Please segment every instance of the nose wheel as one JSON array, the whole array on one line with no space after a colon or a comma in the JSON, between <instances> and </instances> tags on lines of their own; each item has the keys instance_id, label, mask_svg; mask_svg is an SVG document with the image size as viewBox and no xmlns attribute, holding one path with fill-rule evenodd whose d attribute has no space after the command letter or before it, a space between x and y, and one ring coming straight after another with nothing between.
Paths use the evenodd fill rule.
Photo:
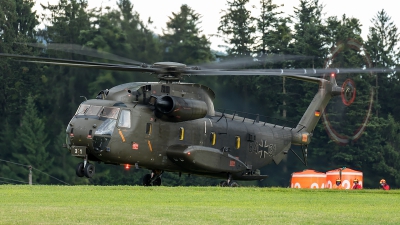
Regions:
<instances>
[{"instance_id":1,"label":"nose wheel","mask_svg":"<svg viewBox=\"0 0 400 225\"><path fill-rule=\"evenodd\" d=\"M92 178L95 173L95 166L92 164L87 162L85 166L85 163L83 162L81 162L77 164L76 169L76 175L79 177L84 177L84 176L88 178Z\"/></svg>"},{"instance_id":2,"label":"nose wheel","mask_svg":"<svg viewBox=\"0 0 400 225\"><path fill-rule=\"evenodd\" d=\"M84 164L85 163L81 162L77 164L76 171L76 175L79 177L83 177L84 175Z\"/></svg>"},{"instance_id":3,"label":"nose wheel","mask_svg":"<svg viewBox=\"0 0 400 225\"><path fill-rule=\"evenodd\" d=\"M89 163L87 163L84 169L84 173L85 177L90 178L92 178L95 173L95 166L93 164Z\"/></svg>"}]
</instances>

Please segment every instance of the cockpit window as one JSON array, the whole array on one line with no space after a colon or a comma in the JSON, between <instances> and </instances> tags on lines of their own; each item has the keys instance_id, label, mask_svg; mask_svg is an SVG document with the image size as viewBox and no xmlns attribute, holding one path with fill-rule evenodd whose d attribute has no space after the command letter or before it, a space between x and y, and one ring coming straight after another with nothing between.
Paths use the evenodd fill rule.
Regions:
<instances>
[{"instance_id":1,"label":"cockpit window","mask_svg":"<svg viewBox=\"0 0 400 225\"><path fill-rule=\"evenodd\" d=\"M118 123L118 127L130 128L131 127L131 123L130 112L129 110L122 110L121 113Z\"/></svg>"},{"instance_id":2,"label":"cockpit window","mask_svg":"<svg viewBox=\"0 0 400 225\"><path fill-rule=\"evenodd\" d=\"M117 119L118 115L120 109L119 108L111 107L104 107L101 112L100 115L102 117L110 118L115 119Z\"/></svg>"},{"instance_id":3,"label":"cockpit window","mask_svg":"<svg viewBox=\"0 0 400 225\"><path fill-rule=\"evenodd\" d=\"M78 109L75 115L84 115L87 110L90 106L90 105L85 104L81 104Z\"/></svg>"},{"instance_id":4,"label":"cockpit window","mask_svg":"<svg viewBox=\"0 0 400 225\"><path fill-rule=\"evenodd\" d=\"M92 106L94 105L90 106L88 110L86 111L85 115L98 115L99 112L102 107L103 106Z\"/></svg>"},{"instance_id":5,"label":"cockpit window","mask_svg":"<svg viewBox=\"0 0 400 225\"><path fill-rule=\"evenodd\" d=\"M98 128L95 132L96 135L112 135L114 129L116 124L116 120L112 119L106 119Z\"/></svg>"}]
</instances>

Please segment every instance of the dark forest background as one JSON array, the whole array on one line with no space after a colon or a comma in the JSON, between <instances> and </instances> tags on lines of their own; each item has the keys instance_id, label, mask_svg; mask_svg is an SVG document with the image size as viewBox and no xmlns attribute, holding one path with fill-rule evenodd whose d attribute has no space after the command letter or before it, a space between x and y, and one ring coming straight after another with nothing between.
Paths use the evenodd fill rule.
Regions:
<instances>
[{"instance_id":1,"label":"dark forest background","mask_svg":"<svg viewBox=\"0 0 400 225\"><path fill-rule=\"evenodd\" d=\"M361 37L361 24L358 19L341 15L325 18L322 2L315 0L300 0L292 15L284 17L279 5L274 4L272 0L259 0L260 17L253 17L247 9L248 0L228 0L226 8L222 11L218 29L214 32L226 41L226 53L212 50L208 38L201 34L201 16L189 5L183 5L171 14L162 35L155 34L151 29L151 18L141 18L130 0L117 0L118 9L104 8L88 9L87 0L62 0L56 5L42 5L45 15L39 15L32 10L34 0L2 0L0 7L0 53L32 55L104 62L109 61L52 49L35 48L25 43L53 43L76 44L143 62L173 61L193 65L209 62L229 60L239 57L247 57L260 62L251 68L274 68L375 67L397 68L399 61L399 32L389 15L382 9L371 15L372 26L366 39ZM125 170L123 166L96 165L96 176L91 179L78 178L75 174L75 167L79 160L71 156L67 149L63 148L66 126L83 100L80 96L92 98L100 91L122 83L138 81L157 81L155 77L143 74L42 65L1 58L0 66L0 183L27 183L29 168L20 165L33 165L33 182L37 184L63 184L60 180L69 184L124 185L140 184L145 170ZM289 186L291 173L308 168L324 172L335 168L346 167L364 172L364 187L375 188L383 177L393 187L400 187L400 124L400 84L398 73L338 75L339 85L349 77L355 81L357 89L357 100L349 107L344 106L340 98L331 101L326 109L330 125L339 136L348 137L349 143L342 146L331 139L325 128L326 121L319 122L308 150L308 167L304 166L292 152L280 165L268 165L260 172L271 175L266 181L240 182L241 185L276 186ZM251 77L227 76L223 77L188 77L183 82L195 82L210 86L216 93L215 107L259 114L295 122L299 121L318 88L314 85L280 77L255 76ZM180 178L175 173L166 173L163 177L163 185L217 185L219 180L193 176ZM354 136L366 121L366 127L360 138ZM43 29L38 28L39 23L47 24ZM292 57L300 55L309 57Z\"/></svg>"}]
</instances>

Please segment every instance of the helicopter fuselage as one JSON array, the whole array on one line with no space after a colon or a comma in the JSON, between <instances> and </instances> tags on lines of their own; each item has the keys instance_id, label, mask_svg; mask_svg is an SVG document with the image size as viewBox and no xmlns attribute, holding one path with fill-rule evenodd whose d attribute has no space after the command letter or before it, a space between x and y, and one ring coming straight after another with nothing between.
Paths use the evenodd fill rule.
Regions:
<instances>
[{"instance_id":1,"label":"helicopter fuselage","mask_svg":"<svg viewBox=\"0 0 400 225\"><path fill-rule=\"evenodd\" d=\"M67 143L72 155L94 161L99 161L109 164L132 165L148 169L205 175L225 178L227 174L231 174L233 179L242 180L262 179L266 177L255 172L260 168L273 162L278 163L284 158L293 142L308 144L310 140L309 136L301 137L305 134L289 128L228 114L215 112L212 104L213 92L208 87L192 84L130 83L99 93L98 99L93 99L83 102L67 127ZM200 105L197 101L205 103Z\"/></svg>"}]
</instances>

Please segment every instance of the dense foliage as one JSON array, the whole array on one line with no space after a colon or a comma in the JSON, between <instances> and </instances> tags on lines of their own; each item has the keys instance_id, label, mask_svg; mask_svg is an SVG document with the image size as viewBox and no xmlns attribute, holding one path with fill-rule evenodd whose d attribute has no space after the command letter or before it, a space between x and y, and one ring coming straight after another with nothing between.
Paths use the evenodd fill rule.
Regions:
<instances>
[{"instance_id":1,"label":"dense foliage","mask_svg":"<svg viewBox=\"0 0 400 225\"><path fill-rule=\"evenodd\" d=\"M260 14L259 18L252 17L248 0L227 0L227 8L222 11L217 34L226 41L226 56L215 55L207 38L201 32L201 15L188 5L183 5L170 16L163 33L157 36L151 29L151 18L144 22L130 0L118 0L116 9L88 9L86 0L62 0L56 5L42 5L46 14L38 15L32 11L33 0L4 0L0 6L0 52L6 53L51 56L69 59L107 61L64 51L41 50L22 43L60 43L80 45L147 63L162 61L175 61L192 65L217 60L229 60L240 57L254 58L261 63L241 66L255 68L303 68L344 67L397 67L399 62L399 32L388 14L383 9L371 18L373 23L366 41L361 36L361 24L358 19L345 16L324 18L324 8L319 0L300 0L291 17L284 17L272 0L261 0L259 6ZM74 166L77 162L62 145L65 139L65 127L82 100L80 96L93 97L100 91L122 83L136 81L155 81L156 79L145 74L130 74L125 72L103 71L32 64L2 58L0 62L0 160L0 182L27 181L28 169L5 161L31 166L45 173L34 173L34 183L60 183L46 174L72 184L86 183L106 185L117 184L139 184L144 171L126 170L122 167L98 165L96 177L90 180L76 178ZM308 168L324 171L341 167L346 167L363 171L365 187L375 187L381 178L385 178L392 187L400 187L400 120L400 99L394 97L400 94L399 75L391 74L351 75L357 86L357 99L349 108L342 105L340 99L332 101L327 108L329 120L322 120L315 129L312 142L309 147L308 167L304 166L292 153L280 164L268 166L261 171L271 175L268 180L246 184L265 186L288 186L291 173ZM190 78L185 80L198 82L212 87L217 94L216 107L261 114L292 121L299 121L317 90L317 86L288 79L255 76L251 77L212 77L204 79ZM217 180L192 176L179 178L177 174L168 173L162 176L164 185L216 185ZM327 124L349 140L347 145L338 145L327 133L325 128ZM349 76L338 76L338 83L344 82ZM306 59L289 57L289 55L311 56ZM46 25L44 29L38 29L39 19ZM353 135L361 129L365 132L359 137Z\"/></svg>"}]
</instances>

